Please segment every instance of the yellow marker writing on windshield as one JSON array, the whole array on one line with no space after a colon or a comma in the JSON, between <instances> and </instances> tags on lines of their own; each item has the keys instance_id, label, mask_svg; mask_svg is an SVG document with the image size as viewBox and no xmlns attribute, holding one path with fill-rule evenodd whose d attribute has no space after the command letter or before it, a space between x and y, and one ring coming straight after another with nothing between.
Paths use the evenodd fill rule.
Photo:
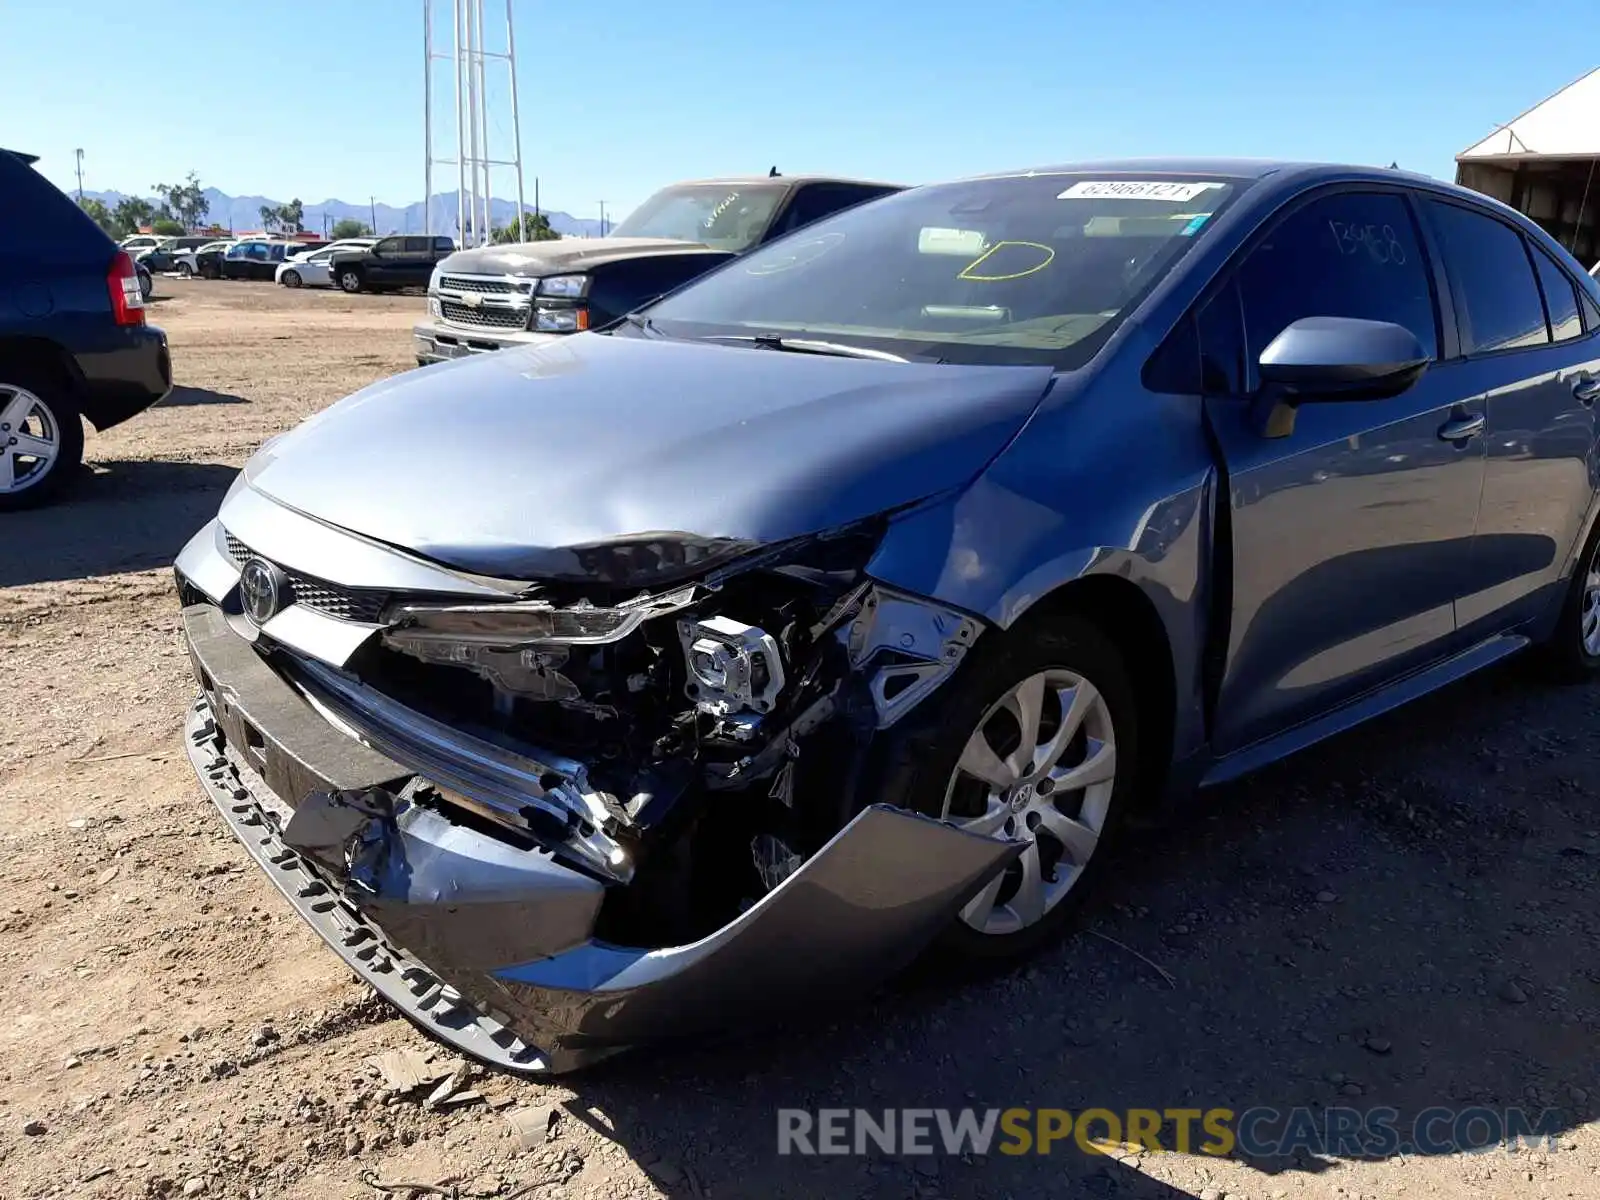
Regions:
<instances>
[{"instance_id":1,"label":"yellow marker writing on windshield","mask_svg":"<svg viewBox=\"0 0 1600 1200\"><path fill-rule=\"evenodd\" d=\"M959 272L957 278L968 281L995 282L1018 279L1042 270L1052 262L1055 255L1054 248L1044 244L1024 241L998 241ZM1010 246L1025 247L1039 251L1043 256L1040 261L1024 270L1000 274L978 274L973 271L1002 248Z\"/></svg>"}]
</instances>

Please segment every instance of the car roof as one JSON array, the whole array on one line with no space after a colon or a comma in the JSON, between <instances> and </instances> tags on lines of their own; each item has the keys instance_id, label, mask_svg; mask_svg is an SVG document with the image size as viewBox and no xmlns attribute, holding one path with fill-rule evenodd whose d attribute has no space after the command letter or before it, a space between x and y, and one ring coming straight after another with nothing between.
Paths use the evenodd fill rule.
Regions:
<instances>
[{"instance_id":1,"label":"car roof","mask_svg":"<svg viewBox=\"0 0 1600 1200\"><path fill-rule=\"evenodd\" d=\"M1313 183L1321 178L1334 179L1367 178L1375 180L1418 182L1435 186L1456 187L1432 177L1395 168L1318 161L1217 157L1147 157L1088 160L1044 165L988 173L968 178L989 179L1024 177L1028 175L1125 173L1147 175L1200 176L1253 181L1273 176Z\"/></svg>"},{"instance_id":2,"label":"car roof","mask_svg":"<svg viewBox=\"0 0 1600 1200\"><path fill-rule=\"evenodd\" d=\"M670 187L712 185L738 185L771 184L781 186L808 183L842 183L902 190L908 185L904 184L842 176L817 174L773 175L730 175L680 181L663 186L659 191Z\"/></svg>"}]
</instances>

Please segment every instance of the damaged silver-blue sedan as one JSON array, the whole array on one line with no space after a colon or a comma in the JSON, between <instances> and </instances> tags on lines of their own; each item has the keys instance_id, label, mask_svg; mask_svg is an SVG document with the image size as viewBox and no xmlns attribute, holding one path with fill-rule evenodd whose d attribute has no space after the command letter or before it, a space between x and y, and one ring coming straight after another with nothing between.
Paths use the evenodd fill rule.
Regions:
<instances>
[{"instance_id":1,"label":"damaged silver-blue sedan","mask_svg":"<svg viewBox=\"0 0 1600 1200\"><path fill-rule=\"evenodd\" d=\"M175 566L199 689L188 727L189 754L225 821L298 911L359 975L440 1039L513 1072L565 1070L635 1045L704 1033L864 988L934 943L975 958L1018 956L1052 935L1091 888L1117 830L1164 799L1233 777L1531 644L1573 676L1600 665L1600 571L1595 556L1600 289L1540 228L1482 196L1400 172L1231 162L1138 162L1040 170L915 189L838 214L735 261L602 332L403 374L357 393L261 448Z\"/></svg>"}]
</instances>

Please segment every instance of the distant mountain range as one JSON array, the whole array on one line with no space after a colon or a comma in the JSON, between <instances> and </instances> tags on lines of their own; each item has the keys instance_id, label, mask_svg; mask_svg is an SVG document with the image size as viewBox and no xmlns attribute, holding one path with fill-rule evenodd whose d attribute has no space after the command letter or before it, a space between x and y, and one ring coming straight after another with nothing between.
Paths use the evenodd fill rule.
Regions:
<instances>
[{"instance_id":1,"label":"distant mountain range","mask_svg":"<svg viewBox=\"0 0 1600 1200\"><path fill-rule=\"evenodd\" d=\"M319 233L343 219L355 219L371 226L376 219L375 231L381 235L425 232L424 204L420 200L400 208L384 204L368 205L331 199L316 203L303 203L303 226L307 231ZM261 196L232 196L211 187L203 190L211 206L206 219L221 226L240 231L261 229L262 222L259 210L262 206L276 207L286 202ZM577 218L565 212L543 210L554 230L565 236L599 236L601 232L599 219ZM456 236L457 192L437 194L432 198L433 231ZM516 202L497 198L491 200L491 224L496 227L508 225L516 215ZM129 194L112 191L85 191L85 197L97 198L112 208ZM158 204L156 197L141 197Z\"/></svg>"}]
</instances>

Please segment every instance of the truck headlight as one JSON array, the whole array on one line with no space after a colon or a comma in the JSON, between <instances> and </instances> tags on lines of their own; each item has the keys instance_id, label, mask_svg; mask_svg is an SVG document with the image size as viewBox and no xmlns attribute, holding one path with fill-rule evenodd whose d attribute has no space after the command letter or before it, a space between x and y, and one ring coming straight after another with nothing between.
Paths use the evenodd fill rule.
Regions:
<instances>
[{"instance_id":1,"label":"truck headlight","mask_svg":"<svg viewBox=\"0 0 1600 1200\"><path fill-rule=\"evenodd\" d=\"M533 327L536 332L557 333L570 333L588 330L588 310L583 307L554 307L540 306L535 310Z\"/></svg>"},{"instance_id":2,"label":"truck headlight","mask_svg":"<svg viewBox=\"0 0 1600 1200\"><path fill-rule=\"evenodd\" d=\"M436 266L431 273L428 285L428 290L430 294L436 294L441 284L442 271L439 266Z\"/></svg>"},{"instance_id":3,"label":"truck headlight","mask_svg":"<svg viewBox=\"0 0 1600 1200\"><path fill-rule=\"evenodd\" d=\"M540 295L570 299L577 299L584 296L590 278L583 274L569 274L542 278L538 282L536 290Z\"/></svg>"}]
</instances>

